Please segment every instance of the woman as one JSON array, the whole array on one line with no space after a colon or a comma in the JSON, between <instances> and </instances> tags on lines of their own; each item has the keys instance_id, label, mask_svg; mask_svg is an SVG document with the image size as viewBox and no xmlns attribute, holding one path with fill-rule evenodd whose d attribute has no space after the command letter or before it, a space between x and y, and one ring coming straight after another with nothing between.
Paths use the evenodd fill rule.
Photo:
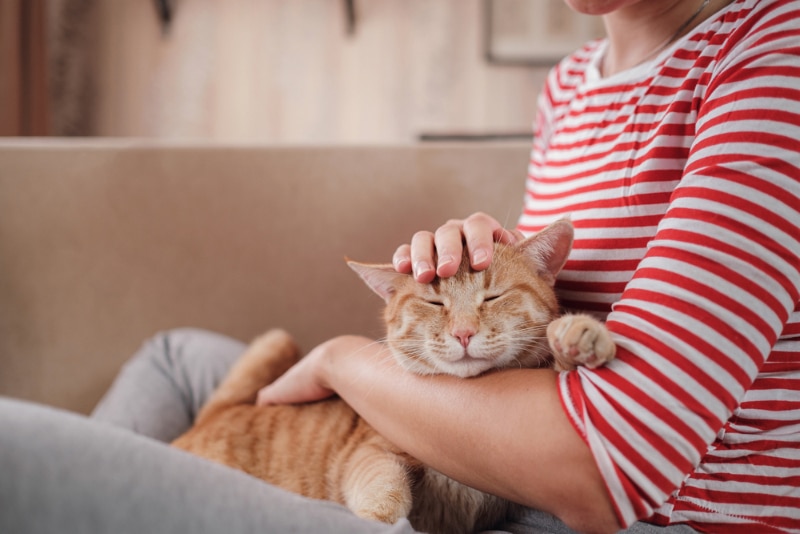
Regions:
<instances>
[{"instance_id":1,"label":"woman","mask_svg":"<svg viewBox=\"0 0 800 534\"><path fill-rule=\"evenodd\" d=\"M604 368L557 374L549 370L520 370L495 373L466 381L443 377L407 377L396 388L398 368L387 363L371 340L346 335L323 344L258 397L261 403L310 401L338 393L391 440L425 462L462 481L532 507L514 531L612 531L631 525L635 532L661 531L651 524L719 531L765 532L800 529L800 316L794 311L800 298L800 145L800 1L793 0L567 0L575 10L604 16L609 38L578 51L553 71L541 99L524 212L517 230L527 234L568 213L576 226L575 249L558 283L563 305L604 314L617 344L618 358ZM0 462L5 469L0 488L0 531L269 531L408 532L407 522L389 526L360 521L338 507L291 496L229 469L206 464L131 433L29 405L0 400ZM181 330L155 338L129 364L95 413L95 417L166 441L181 433L242 346L208 333ZM394 254L396 267L423 282L453 273L464 239L476 269L489 265L492 240L513 241L521 235L478 213L416 236Z\"/></svg>"},{"instance_id":2,"label":"woman","mask_svg":"<svg viewBox=\"0 0 800 534\"><path fill-rule=\"evenodd\" d=\"M800 3L788 1L708 1L568 0L577 11L603 15L610 38L580 50L554 70L541 97L524 212L517 228L527 234L558 218L569 215L577 228L574 249L557 285L564 306L605 315L618 347L618 358L605 368L556 375L543 369L490 375L464 384L445 377L404 380L402 392L392 387L398 369L378 365L366 339L346 338L322 346L282 380L262 391L260 402L300 402L337 392L389 439L423 461L468 484L554 514L573 528L607 530L643 519L659 524L687 524L700 530L800 531L800 242ZM513 241L516 235L482 214L417 235L394 256L396 268L424 282L454 273L464 239L477 269L489 264L492 240Z\"/></svg>"}]
</instances>

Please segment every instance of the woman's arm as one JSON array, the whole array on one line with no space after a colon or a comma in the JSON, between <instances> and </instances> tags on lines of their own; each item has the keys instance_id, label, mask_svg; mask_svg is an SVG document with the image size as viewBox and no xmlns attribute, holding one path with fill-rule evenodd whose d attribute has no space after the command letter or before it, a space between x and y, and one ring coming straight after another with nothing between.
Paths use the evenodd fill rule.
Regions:
<instances>
[{"instance_id":1,"label":"woman's arm","mask_svg":"<svg viewBox=\"0 0 800 534\"><path fill-rule=\"evenodd\" d=\"M572 527L580 531L611 532L620 527L590 451L566 417L556 387L556 372L544 369L495 372L468 380L446 376L418 376L400 369L382 345L360 337L342 336L319 346L273 385L261 391L259 404L309 401L327 397L335 391L388 439L426 464L468 485L553 514Z\"/></svg>"}]
</instances>

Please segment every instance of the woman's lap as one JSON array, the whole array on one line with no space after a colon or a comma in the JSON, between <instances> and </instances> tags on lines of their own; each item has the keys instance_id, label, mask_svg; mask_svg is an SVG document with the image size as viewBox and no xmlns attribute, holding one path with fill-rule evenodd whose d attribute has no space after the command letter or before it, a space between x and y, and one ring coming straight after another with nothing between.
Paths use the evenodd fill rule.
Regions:
<instances>
[{"instance_id":1,"label":"woman's lap","mask_svg":"<svg viewBox=\"0 0 800 534\"><path fill-rule=\"evenodd\" d=\"M156 334L130 359L91 416L94 421L65 412L0 398L0 465L15 465L0 484L0 503L14 514L0 513L0 527L0 531L108 531L123 532L168 531L217 532L283 531L312 532L323 528L329 532L414 532L405 520L392 527L360 520L338 505L305 499L288 493L232 469L208 462L164 445L188 429L196 414L246 346L240 342L214 333L195 329L179 329ZM522 516L494 531L518 534L567 534L573 532L552 515L529 509ZM691 532L677 528L662 529L638 522L629 532L645 534ZM15 519L40 523L42 530L14 523ZM36 512L47 502L47 513Z\"/></svg>"},{"instance_id":2,"label":"woman's lap","mask_svg":"<svg viewBox=\"0 0 800 534\"><path fill-rule=\"evenodd\" d=\"M309 500L280 490L238 471L198 458L153 439L67 412L23 402L0 398L0 463L4 470L0 483L0 532L112 532L121 533L162 532L188 533L249 532L317 532L321 529L332 532L414 532L406 521L390 526L358 519L343 507L330 503Z\"/></svg>"}]
</instances>

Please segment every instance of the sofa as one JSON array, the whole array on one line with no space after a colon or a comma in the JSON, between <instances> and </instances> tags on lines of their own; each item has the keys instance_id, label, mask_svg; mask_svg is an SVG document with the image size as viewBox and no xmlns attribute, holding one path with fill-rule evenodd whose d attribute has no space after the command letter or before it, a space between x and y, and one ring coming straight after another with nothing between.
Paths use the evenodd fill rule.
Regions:
<instances>
[{"instance_id":1,"label":"sofa","mask_svg":"<svg viewBox=\"0 0 800 534\"><path fill-rule=\"evenodd\" d=\"M396 246L409 240L416 229L432 229L448 219L483 210L510 226L516 222L522 202L530 145L516 142L382 146L270 146L184 143L132 140L8 138L0 142L0 395L23 398L83 413L89 412L125 361L146 338L161 330L189 326L211 329L247 341L270 327L280 326L294 334L305 351L329 337L348 332L381 337L380 314L382 303L346 265L345 256L362 261L388 262Z\"/></svg>"}]
</instances>

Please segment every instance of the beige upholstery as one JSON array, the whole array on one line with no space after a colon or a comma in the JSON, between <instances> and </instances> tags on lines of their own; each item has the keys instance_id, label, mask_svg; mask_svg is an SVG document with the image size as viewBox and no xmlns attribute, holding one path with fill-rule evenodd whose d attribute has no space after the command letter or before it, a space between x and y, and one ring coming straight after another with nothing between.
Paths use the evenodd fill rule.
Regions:
<instances>
[{"instance_id":1,"label":"beige upholstery","mask_svg":"<svg viewBox=\"0 0 800 534\"><path fill-rule=\"evenodd\" d=\"M0 394L25 398L83 412L90 410L127 357L148 337L159 330L185 326L207 327L247 341L268 327L281 326L295 334L305 349L338 333L382 335L377 319L382 302L344 265L343 256L365 261L389 261L394 248L419 229L432 229L447 219L483 210L512 226L519 216L529 149L526 143L384 147L273 147L170 145L125 141L4 141L0 142Z\"/></svg>"}]
</instances>

